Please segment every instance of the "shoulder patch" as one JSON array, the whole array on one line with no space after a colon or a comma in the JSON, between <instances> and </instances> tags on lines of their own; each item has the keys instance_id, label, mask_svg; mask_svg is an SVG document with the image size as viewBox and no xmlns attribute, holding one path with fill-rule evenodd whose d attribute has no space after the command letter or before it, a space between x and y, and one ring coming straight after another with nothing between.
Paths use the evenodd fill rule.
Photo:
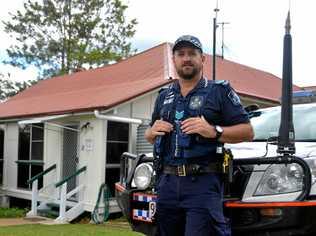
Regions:
<instances>
[{"instance_id":1,"label":"shoulder patch","mask_svg":"<svg viewBox=\"0 0 316 236\"><path fill-rule=\"evenodd\" d=\"M233 89L228 93L228 97L232 103L236 106L241 104L240 98L239 97Z\"/></svg>"}]
</instances>

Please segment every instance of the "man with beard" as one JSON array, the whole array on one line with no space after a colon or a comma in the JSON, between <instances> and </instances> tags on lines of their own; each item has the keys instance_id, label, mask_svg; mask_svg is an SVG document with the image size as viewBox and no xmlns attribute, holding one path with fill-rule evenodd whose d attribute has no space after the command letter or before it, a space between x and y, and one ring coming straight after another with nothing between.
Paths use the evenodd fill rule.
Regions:
<instances>
[{"instance_id":1,"label":"man with beard","mask_svg":"<svg viewBox=\"0 0 316 236\"><path fill-rule=\"evenodd\" d=\"M229 85L227 81L209 81L203 75L203 66L205 59L200 41L195 36L185 35L176 40L173 47L173 63L180 78L168 88L159 93L152 116L151 126L145 132L146 139L154 145L155 153L163 165L156 186L158 196L156 216L160 235L165 236L184 235L188 236L225 235L230 235L230 227L223 215L222 203L223 199L223 183L222 179L223 157L223 143L234 143L253 140L253 132L247 114L244 110L237 95Z\"/></svg>"}]
</instances>

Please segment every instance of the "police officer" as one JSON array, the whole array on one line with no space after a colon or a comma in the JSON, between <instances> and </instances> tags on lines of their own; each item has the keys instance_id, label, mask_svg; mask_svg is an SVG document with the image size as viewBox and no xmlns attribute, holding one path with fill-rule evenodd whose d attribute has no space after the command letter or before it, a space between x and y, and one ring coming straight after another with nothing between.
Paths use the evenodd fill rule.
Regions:
<instances>
[{"instance_id":1,"label":"police officer","mask_svg":"<svg viewBox=\"0 0 316 236\"><path fill-rule=\"evenodd\" d=\"M156 185L158 195L157 206L157 220L161 236L169 236L184 235L188 236L209 235L230 235L230 227L223 215L223 182L221 177L222 165L221 150L224 143L234 143L253 140L253 131L247 115L242 106L238 97L227 81L209 81L203 75L203 65L205 61L201 44L198 38L186 34L176 40L173 47L173 62L179 78L168 88L159 93L152 116L151 126L145 132L146 139L154 145L157 156L161 159L162 170Z\"/></svg>"}]
</instances>

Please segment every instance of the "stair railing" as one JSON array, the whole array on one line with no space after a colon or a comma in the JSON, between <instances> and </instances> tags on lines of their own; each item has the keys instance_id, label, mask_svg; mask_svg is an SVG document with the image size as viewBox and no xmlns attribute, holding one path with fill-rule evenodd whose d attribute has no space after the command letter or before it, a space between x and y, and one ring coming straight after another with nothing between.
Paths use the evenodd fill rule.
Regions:
<instances>
[{"instance_id":1,"label":"stair railing","mask_svg":"<svg viewBox=\"0 0 316 236\"><path fill-rule=\"evenodd\" d=\"M31 211L27 213L27 216L37 216L37 204L39 196L38 182L40 178L47 174L53 170L57 168L56 164L55 164L51 166L33 177L27 181L27 184L32 184L32 196ZM45 188L44 186L43 188Z\"/></svg>"},{"instance_id":2,"label":"stair railing","mask_svg":"<svg viewBox=\"0 0 316 236\"><path fill-rule=\"evenodd\" d=\"M79 192L85 188L85 185L82 184L78 186L74 189L67 193L67 182L73 178L74 178L87 169L85 165L72 174L64 178L64 179L57 183L55 185L56 188L60 188L60 198L59 217L55 220L58 221L63 222L67 221L67 218L66 213L69 212L73 212L77 210L80 211L80 208L82 204L83 203L79 202L74 206L66 212L66 207L67 199Z\"/></svg>"}]
</instances>

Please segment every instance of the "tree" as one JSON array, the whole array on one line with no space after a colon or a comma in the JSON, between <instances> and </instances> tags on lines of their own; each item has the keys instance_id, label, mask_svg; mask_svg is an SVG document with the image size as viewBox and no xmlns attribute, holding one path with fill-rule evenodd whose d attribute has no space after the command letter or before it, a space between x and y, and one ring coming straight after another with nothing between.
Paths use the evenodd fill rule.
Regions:
<instances>
[{"instance_id":1,"label":"tree","mask_svg":"<svg viewBox=\"0 0 316 236\"><path fill-rule=\"evenodd\" d=\"M5 26L5 32L17 40L16 44L11 46L7 51L10 58L4 62L21 68L25 68L30 65L34 65L40 70L39 74L40 78L67 73L85 66L98 66L107 64L110 62L120 60L136 52L131 50L131 43L127 41L135 34L136 19L129 20L128 22L124 14L127 7L119 0L45 0L41 1L29 0L24 3L24 10L11 14L11 20L2 22Z\"/></svg>"},{"instance_id":2,"label":"tree","mask_svg":"<svg viewBox=\"0 0 316 236\"><path fill-rule=\"evenodd\" d=\"M3 74L0 73L0 102L2 102L22 91L38 82L34 80L23 81L23 82L14 81L9 79L10 75L9 74L6 78Z\"/></svg>"}]
</instances>

